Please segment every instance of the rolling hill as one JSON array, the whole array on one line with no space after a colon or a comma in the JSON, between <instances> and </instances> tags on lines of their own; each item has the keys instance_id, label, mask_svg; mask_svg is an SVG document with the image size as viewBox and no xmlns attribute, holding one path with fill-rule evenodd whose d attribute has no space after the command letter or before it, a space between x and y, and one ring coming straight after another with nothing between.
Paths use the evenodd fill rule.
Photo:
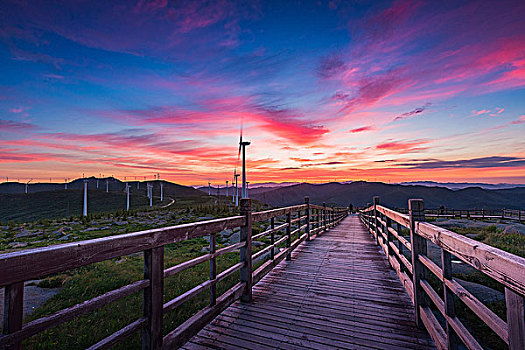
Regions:
<instances>
[{"instance_id":1,"label":"rolling hill","mask_svg":"<svg viewBox=\"0 0 525 350\"><path fill-rule=\"evenodd\" d=\"M28 193L24 193L25 189L25 184L11 182L0 184L0 222L15 221L33 221L41 218L52 219L72 216L78 216L82 214L83 200L83 179L78 179L68 183L68 189L64 190L64 184L43 183L29 184ZM99 180L99 186L97 190L95 178L88 178L88 213L113 212L126 209L126 202L125 183L113 178L108 178L109 192L106 192L106 179ZM172 198L177 200L186 199L193 201L200 199L203 193L191 187L180 185L162 180L163 186L164 204L168 203L167 198ZM141 182L137 189L137 182L130 182L130 206L132 210L148 206L149 202L145 183ZM160 204L160 181L151 181L153 187L154 205Z\"/></svg>"},{"instance_id":2,"label":"rolling hill","mask_svg":"<svg viewBox=\"0 0 525 350\"><path fill-rule=\"evenodd\" d=\"M394 185L376 182L367 182L359 181L354 183L301 184L277 189L257 194L251 194L251 197L274 206L283 206L304 203L304 196L310 196L311 203L320 204L324 202L335 205L347 206L351 203L355 206L364 206L372 201L372 196L379 196L381 203L387 206L403 208L407 207L408 198L424 198L426 208L436 208L442 205L451 208L463 209L472 208L498 208L521 209L525 208L525 187L496 190L490 190L474 187L457 190L452 190L441 187Z\"/></svg>"}]
</instances>

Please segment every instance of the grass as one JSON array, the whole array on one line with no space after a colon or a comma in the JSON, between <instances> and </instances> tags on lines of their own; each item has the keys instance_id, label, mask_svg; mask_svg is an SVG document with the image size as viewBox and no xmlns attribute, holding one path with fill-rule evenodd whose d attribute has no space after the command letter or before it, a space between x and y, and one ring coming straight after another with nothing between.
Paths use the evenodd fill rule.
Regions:
<instances>
[{"instance_id":1,"label":"grass","mask_svg":"<svg viewBox=\"0 0 525 350\"><path fill-rule=\"evenodd\" d=\"M482 228L473 228L451 227L450 230L463 235L472 234L476 235L474 239L489 245L519 256L525 257L525 236L517 233L505 233L494 225L490 225Z\"/></svg>"}]
</instances>

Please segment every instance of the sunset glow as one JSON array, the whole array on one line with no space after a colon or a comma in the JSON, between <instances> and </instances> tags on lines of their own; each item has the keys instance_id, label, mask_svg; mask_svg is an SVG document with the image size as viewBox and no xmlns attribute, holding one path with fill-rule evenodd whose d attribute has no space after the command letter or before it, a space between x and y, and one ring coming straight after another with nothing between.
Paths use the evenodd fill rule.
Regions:
<instances>
[{"instance_id":1,"label":"sunset glow","mask_svg":"<svg viewBox=\"0 0 525 350\"><path fill-rule=\"evenodd\" d=\"M0 177L11 180L62 181L67 178L96 175L137 178L160 173L162 178L182 184L193 185L230 181L237 163L240 127L248 141L248 178L250 182L308 181L313 182L361 180L396 182L415 180L525 183L525 2L521 1L364 1L165 1L27 1L3 0L0 9Z\"/></svg>"}]
</instances>

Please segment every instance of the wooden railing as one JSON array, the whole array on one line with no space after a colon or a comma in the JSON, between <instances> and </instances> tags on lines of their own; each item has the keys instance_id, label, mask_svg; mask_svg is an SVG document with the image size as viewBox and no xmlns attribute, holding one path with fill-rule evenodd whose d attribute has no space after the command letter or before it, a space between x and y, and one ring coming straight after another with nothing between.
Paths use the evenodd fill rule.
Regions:
<instances>
[{"instance_id":1,"label":"wooden railing","mask_svg":"<svg viewBox=\"0 0 525 350\"><path fill-rule=\"evenodd\" d=\"M456 218L479 219L500 219L520 221L525 221L525 211L514 209L464 209L444 208L442 209L426 209L424 210L426 218L435 218L439 217L446 218ZM401 213L408 213L408 209L395 209Z\"/></svg>"},{"instance_id":2,"label":"wooden railing","mask_svg":"<svg viewBox=\"0 0 525 350\"><path fill-rule=\"evenodd\" d=\"M174 348L182 344L238 298L249 303L252 293L252 286L281 261L286 258L290 259L291 252L302 242L313 238L341 221L347 214L347 209L335 209L324 206L311 205L307 196L305 204L252 213L250 199L241 199L241 215L230 217L155 229L96 239L0 254L0 286L5 286L4 334L0 336L0 348L20 349L23 340L45 330L71 320L124 297L143 290L143 316L93 345L88 349L108 349L137 331L142 330L142 349ZM142 279L79 304L24 324L23 317L24 282L33 279L138 252L144 252L144 275ZM209 279L171 300L164 303L164 279L208 260L210 264L210 275ZM164 269L164 245L204 236L210 236L209 253L171 267ZM210 304L163 337L163 315L207 289L210 291ZM240 227L240 242L216 250L216 236L219 231ZM217 257L240 249L240 261L219 274L215 273ZM217 296L216 284L240 269L240 281L222 295ZM252 241L270 236L270 245L252 255ZM269 229L252 237L252 222L269 221ZM269 252L271 258L253 271L251 262ZM285 243L284 249L275 254L274 248ZM284 231L283 236L276 240L275 236L278 231Z\"/></svg>"},{"instance_id":3,"label":"wooden railing","mask_svg":"<svg viewBox=\"0 0 525 350\"><path fill-rule=\"evenodd\" d=\"M425 327L439 349L456 349L462 342L468 349L482 349L483 347L456 315L456 298L460 300L513 350L525 349L525 319L524 315L525 275L525 259L426 222L423 201L418 199L409 200L409 215L403 214L379 205L379 197L374 197L374 204L360 212L361 219L385 253L391 265L398 275L415 306L416 322L420 327ZM454 256L505 286L506 314L506 322L502 319L455 280L452 276L452 268L451 259ZM441 262L433 262L427 254L427 240L441 248ZM444 295L439 295L431 285L430 274L434 275L442 286ZM443 327L431 308L431 302L437 310L439 318L445 322ZM410 233L405 238L403 232Z\"/></svg>"}]
</instances>

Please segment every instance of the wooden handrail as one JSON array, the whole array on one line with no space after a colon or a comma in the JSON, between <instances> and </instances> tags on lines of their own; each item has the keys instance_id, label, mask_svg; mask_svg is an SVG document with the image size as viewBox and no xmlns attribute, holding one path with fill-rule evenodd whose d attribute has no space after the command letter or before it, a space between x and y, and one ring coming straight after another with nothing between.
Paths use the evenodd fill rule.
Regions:
<instances>
[{"instance_id":1,"label":"wooden handrail","mask_svg":"<svg viewBox=\"0 0 525 350\"><path fill-rule=\"evenodd\" d=\"M163 345L173 347L182 344L219 313L236 300L250 301L252 285L258 281L275 266L292 252L298 245L322 230L326 230L340 222L348 213L346 209L311 205L307 199L305 204L251 213L251 200L244 198L241 202L241 215L149 230L71 243L0 254L0 286L5 286L5 314L4 335L0 335L0 348L19 349L24 339L131 294L143 290L143 316L93 345L90 349L102 349L111 347L142 328L142 349L160 349ZM144 279L132 283L56 313L24 324L22 317L24 281L138 252L144 252ZM206 261L210 261L210 279L167 302L163 303L163 291L164 279ZM210 253L198 257L164 269L164 245L210 235ZM166 336L162 336L162 321L165 314L206 289L210 289L210 305L193 316ZM241 242L216 250L216 234L223 230L241 227ZM216 274L215 258L238 249L241 253L240 261L221 273ZM216 284L240 270L242 281L220 296L216 297ZM252 241L271 234L271 245L254 254L251 250ZM252 222L271 221L271 228L252 237L251 230ZM252 273L252 261L260 257L271 250L269 260ZM288 222L275 227L275 218L288 216ZM274 255L274 248L285 242L289 242L285 249ZM280 239L274 240L274 233L288 231ZM291 221L292 213L297 213L297 218ZM290 241L297 234L299 238ZM317 221L309 220L315 216Z\"/></svg>"},{"instance_id":2,"label":"wooden handrail","mask_svg":"<svg viewBox=\"0 0 525 350\"><path fill-rule=\"evenodd\" d=\"M412 211L407 215L377 204L359 211L361 220L383 249L414 303L416 308L416 322L426 328L440 349L456 346L456 342L461 341L470 349L477 349L482 347L455 314L454 294L505 342L511 350L522 349L525 342L525 259L424 221L424 216L427 212L423 207L423 200L410 200L417 202L418 216ZM507 321L504 321L451 277L451 254L505 286ZM441 268L426 255L426 241L430 241L441 248ZM443 329L427 304L426 299L422 298L423 293L433 303L446 321L447 327ZM430 272L443 284L443 297L432 288L427 279ZM400 226L410 229L410 242L401 235ZM407 255L412 256L412 264L408 265L408 258L400 251L403 246L407 248ZM412 275L412 283L408 283L405 271ZM397 245L392 242L384 243L392 238L398 241ZM398 230L391 228L392 223L397 224ZM488 215L491 213L481 211L481 215Z\"/></svg>"}]
</instances>

